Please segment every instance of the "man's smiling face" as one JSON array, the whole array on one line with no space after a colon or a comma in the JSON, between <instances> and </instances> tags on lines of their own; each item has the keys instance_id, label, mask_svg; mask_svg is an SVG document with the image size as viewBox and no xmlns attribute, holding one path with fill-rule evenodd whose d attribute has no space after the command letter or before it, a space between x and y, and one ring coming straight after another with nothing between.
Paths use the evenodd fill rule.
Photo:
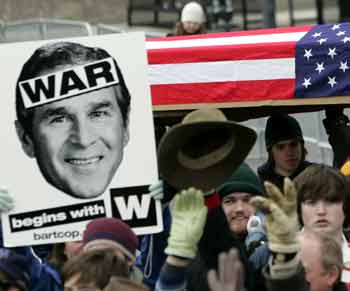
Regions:
<instances>
[{"instance_id":1,"label":"man's smiling face","mask_svg":"<svg viewBox=\"0 0 350 291\"><path fill-rule=\"evenodd\" d=\"M119 106L116 99L117 90L112 87L102 89L48 104L35 108L33 123L33 135L30 139L30 146L42 172L48 182L68 194L81 198L93 198L103 193L113 177L122 160L124 147L129 139L127 126L123 121Z\"/></svg>"}]
</instances>

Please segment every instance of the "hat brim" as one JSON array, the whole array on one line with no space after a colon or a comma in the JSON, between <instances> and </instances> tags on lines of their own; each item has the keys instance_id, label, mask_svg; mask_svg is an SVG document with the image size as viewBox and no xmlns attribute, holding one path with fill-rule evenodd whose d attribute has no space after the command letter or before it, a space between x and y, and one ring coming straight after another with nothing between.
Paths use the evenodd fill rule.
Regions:
<instances>
[{"instance_id":1,"label":"hat brim","mask_svg":"<svg viewBox=\"0 0 350 291\"><path fill-rule=\"evenodd\" d=\"M230 121L208 121L204 122L199 122L180 124L174 126L164 135L160 142L158 150L158 157L160 174L165 181L174 187L179 190L194 187L206 191L213 189L225 182L236 168L245 160L256 140L256 134L254 130ZM218 130L227 129L232 135L234 143L230 151L225 158L214 164L204 169L190 169L178 161L178 152L186 143L190 138L203 132L213 132L212 138L216 139L215 132L216 128Z\"/></svg>"}]
</instances>

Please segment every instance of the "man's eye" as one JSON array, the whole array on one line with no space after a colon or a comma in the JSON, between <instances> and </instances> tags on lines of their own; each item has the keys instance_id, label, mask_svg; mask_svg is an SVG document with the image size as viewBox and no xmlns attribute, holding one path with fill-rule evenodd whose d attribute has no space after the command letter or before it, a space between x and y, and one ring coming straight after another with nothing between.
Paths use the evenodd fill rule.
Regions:
<instances>
[{"instance_id":1,"label":"man's eye","mask_svg":"<svg viewBox=\"0 0 350 291\"><path fill-rule=\"evenodd\" d=\"M306 201L305 199L304 204L308 205L312 205L315 204L315 201L310 199L307 200Z\"/></svg>"},{"instance_id":2,"label":"man's eye","mask_svg":"<svg viewBox=\"0 0 350 291\"><path fill-rule=\"evenodd\" d=\"M59 115L61 116L55 116L49 119L51 120L48 122L53 123L61 123L65 121L66 117L63 115Z\"/></svg>"},{"instance_id":3,"label":"man's eye","mask_svg":"<svg viewBox=\"0 0 350 291\"><path fill-rule=\"evenodd\" d=\"M104 117L110 115L107 113L109 112L104 110L100 110L98 111L94 111L90 113L91 117L95 118L99 118Z\"/></svg>"},{"instance_id":4,"label":"man's eye","mask_svg":"<svg viewBox=\"0 0 350 291\"><path fill-rule=\"evenodd\" d=\"M226 200L224 200L223 203L227 205L232 204L234 201L230 199Z\"/></svg>"}]
</instances>

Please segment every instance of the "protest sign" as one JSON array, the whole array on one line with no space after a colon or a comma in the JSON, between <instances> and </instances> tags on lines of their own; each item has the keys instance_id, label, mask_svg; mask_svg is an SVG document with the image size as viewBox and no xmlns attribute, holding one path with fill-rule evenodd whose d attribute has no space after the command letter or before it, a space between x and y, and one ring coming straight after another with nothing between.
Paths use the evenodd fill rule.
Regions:
<instances>
[{"instance_id":1,"label":"protest sign","mask_svg":"<svg viewBox=\"0 0 350 291\"><path fill-rule=\"evenodd\" d=\"M46 41L7 44L0 46L1 71L2 81L0 85L2 96L0 103L3 113L1 117L2 165L0 172L2 180L15 200L15 209L2 217L2 221L6 246L31 245L81 239L86 224L93 218L115 216L130 224L138 235L162 231L161 206L150 197L147 187L157 180L157 164L150 92L148 81L144 33L131 33Z\"/></svg>"}]
</instances>

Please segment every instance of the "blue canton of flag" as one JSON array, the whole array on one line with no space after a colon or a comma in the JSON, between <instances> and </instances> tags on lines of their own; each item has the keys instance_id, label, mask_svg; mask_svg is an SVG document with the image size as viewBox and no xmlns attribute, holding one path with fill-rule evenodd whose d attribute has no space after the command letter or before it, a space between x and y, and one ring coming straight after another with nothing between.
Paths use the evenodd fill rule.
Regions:
<instances>
[{"instance_id":1,"label":"blue canton of flag","mask_svg":"<svg viewBox=\"0 0 350 291\"><path fill-rule=\"evenodd\" d=\"M297 43L295 63L296 67L296 89L295 96L298 98L308 97L337 96L350 95L350 23L339 23L341 24L328 25L330 24L316 26L312 29Z\"/></svg>"}]
</instances>

